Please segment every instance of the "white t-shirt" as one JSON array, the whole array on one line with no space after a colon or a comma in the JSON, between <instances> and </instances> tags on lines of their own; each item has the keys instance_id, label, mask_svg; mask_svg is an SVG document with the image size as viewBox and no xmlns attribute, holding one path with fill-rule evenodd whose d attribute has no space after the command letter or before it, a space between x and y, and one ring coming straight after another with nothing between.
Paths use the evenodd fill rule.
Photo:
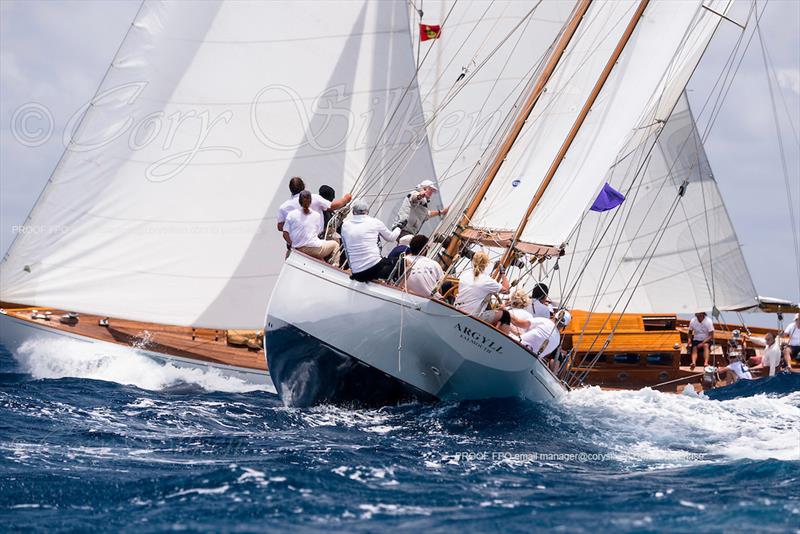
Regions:
<instances>
[{"instance_id":1,"label":"white t-shirt","mask_svg":"<svg viewBox=\"0 0 800 534\"><path fill-rule=\"evenodd\" d=\"M780 344L777 340L771 345L767 346L764 350L762 360L762 367L770 367L770 376L774 376L776 369L780 363L781 355ZM764 341L765 345L766 345L766 341Z\"/></svg>"},{"instance_id":2,"label":"white t-shirt","mask_svg":"<svg viewBox=\"0 0 800 534\"><path fill-rule=\"evenodd\" d=\"M539 352L544 342L548 342L540 356L545 356L551 353L558 347L560 340L560 334L554 322L550 319L539 317L533 317L531 328L521 336L521 341L529 350L535 354Z\"/></svg>"},{"instance_id":3,"label":"white t-shirt","mask_svg":"<svg viewBox=\"0 0 800 534\"><path fill-rule=\"evenodd\" d=\"M550 318L553 312L553 307L549 304L544 304L538 300L532 300L528 310L533 316L537 317Z\"/></svg>"},{"instance_id":4,"label":"white t-shirt","mask_svg":"<svg viewBox=\"0 0 800 534\"><path fill-rule=\"evenodd\" d=\"M310 247L322 247L322 242L317 235L323 230L322 226L318 213L312 211L306 215L301 208L290 212L287 217L284 224L284 231L288 232L291 240L293 248Z\"/></svg>"},{"instance_id":5,"label":"white t-shirt","mask_svg":"<svg viewBox=\"0 0 800 534\"><path fill-rule=\"evenodd\" d=\"M291 212L300 208L299 199L299 194L296 194L282 204L278 210L277 223L284 223ZM319 214L320 222L320 226L323 227L323 212L330 209L332 203L317 194L312 194L312 201L310 207L311 211Z\"/></svg>"},{"instance_id":6,"label":"white t-shirt","mask_svg":"<svg viewBox=\"0 0 800 534\"><path fill-rule=\"evenodd\" d=\"M533 324L534 316L528 311L524 309L516 308L511 308L508 310L513 320L522 321L530 321L531 325ZM526 332L530 327L526 329L520 326L516 327L522 332Z\"/></svg>"},{"instance_id":7,"label":"white t-shirt","mask_svg":"<svg viewBox=\"0 0 800 534\"><path fill-rule=\"evenodd\" d=\"M391 232L380 220L365 214L352 216L343 223L341 233L350 266L353 273L360 273L378 264L381 260L380 249L378 243L379 236L388 242L396 241L399 236L401 230L397 228Z\"/></svg>"},{"instance_id":8,"label":"white t-shirt","mask_svg":"<svg viewBox=\"0 0 800 534\"><path fill-rule=\"evenodd\" d=\"M732 363L727 367L736 375L737 379L742 379L751 380L752 376L748 368L740 361L736 361Z\"/></svg>"},{"instance_id":9,"label":"white t-shirt","mask_svg":"<svg viewBox=\"0 0 800 534\"><path fill-rule=\"evenodd\" d=\"M689 329L693 331L693 339L699 341L703 341L711 337L714 331L714 326L712 321L709 317L705 317L702 322L698 321L696 317L694 317L690 320Z\"/></svg>"},{"instance_id":10,"label":"white t-shirt","mask_svg":"<svg viewBox=\"0 0 800 534\"><path fill-rule=\"evenodd\" d=\"M405 286L408 291L419 295L430 296L433 291L441 279L444 275L443 271L439 263L425 256L418 256L408 255L406 258L406 277Z\"/></svg>"},{"instance_id":11,"label":"white t-shirt","mask_svg":"<svg viewBox=\"0 0 800 534\"><path fill-rule=\"evenodd\" d=\"M484 272L475 278L473 269L470 266L459 278L458 293L455 302L455 306L464 312L471 315L476 315L480 313L484 305L484 301L488 295L501 291L502 285Z\"/></svg>"},{"instance_id":12,"label":"white t-shirt","mask_svg":"<svg viewBox=\"0 0 800 534\"><path fill-rule=\"evenodd\" d=\"M800 328L797 327L796 322L793 322L787 326L784 331L785 335L789 336L789 345L794 346L800 346Z\"/></svg>"}]
</instances>

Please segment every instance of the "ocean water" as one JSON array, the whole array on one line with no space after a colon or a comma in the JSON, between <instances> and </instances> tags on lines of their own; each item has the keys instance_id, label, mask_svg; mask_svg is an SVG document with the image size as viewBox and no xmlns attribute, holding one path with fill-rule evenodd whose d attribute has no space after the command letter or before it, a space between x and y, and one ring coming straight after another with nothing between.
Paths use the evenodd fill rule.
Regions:
<instances>
[{"instance_id":1,"label":"ocean water","mask_svg":"<svg viewBox=\"0 0 800 534\"><path fill-rule=\"evenodd\" d=\"M285 408L270 387L251 387L219 375L162 366L126 350L101 355L71 341L25 345L16 355L0 348L0 525L2 530L187 531L375 531L393 529L424 531L500 531L631 532L667 530L685 532L798 532L800 524L800 377L780 376L745 392L728 391L717 400L651 391L609 392L588 388L571 392L562 403L541 405L520 400L405 405L369 410L325 406L308 409Z\"/></svg>"}]
</instances>

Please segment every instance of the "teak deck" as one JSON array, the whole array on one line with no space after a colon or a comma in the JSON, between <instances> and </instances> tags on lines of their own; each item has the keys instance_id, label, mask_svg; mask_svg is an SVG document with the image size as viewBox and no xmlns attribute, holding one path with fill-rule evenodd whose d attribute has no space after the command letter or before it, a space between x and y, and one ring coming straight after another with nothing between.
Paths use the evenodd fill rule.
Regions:
<instances>
[{"instance_id":1,"label":"teak deck","mask_svg":"<svg viewBox=\"0 0 800 534\"><path fill-rule=\"evenodd\" d=\"M128 347L135 347L178 357L194 359L201 361L259 370L266 370L267 366L263 351L228 345L225 331L208 329L174 326L109 318L107 326L100 326L99 322L103 317L81 313L76 324L61 323L58 318L67 311L48 308L34 308L8 303L0 303L0 305L9 316L58 330ZM51 312L51 320L32 319L34 309L40 313Z\"/></svg>"},{"instance_id":2,"label":"teak deck","mask_svg":"<svg viewBox=\"0 0 800 534\"><path fill-rule=\"evenodd\" d=\"M673 391L684 384L699 382L703 362L698 360L699 368L693 371L689 369L689 354L685 352L689 323L671 315L611 314L613 315L593 314L576 310L570 325L564 332L563 346L565 351L572 351L572 367L574 371L583 372L596 354L602 350L602 356L588 372L585 383L604 387L628 389L647 387ZM268 369L263 349L257 350L228 345L226 331L165 325L109 318L107 326L99 326L100 316L81 314L76 324L64 324L58 320L65 310L26 307L22 305L0 302L0 306L9 316L50 328L127 347L140 348L167 355L213 363L263 371ZM724 354L734 326L718 324L714 337L717 343L711 354L718 364L726 362ZM40 313L51 311L51 320L32 319L34 309ZM752 334L760 335L773 330L761 328L749 328ZM609 341L607 335L613 331L613 335Z\"/></svg>"}]
</instances>

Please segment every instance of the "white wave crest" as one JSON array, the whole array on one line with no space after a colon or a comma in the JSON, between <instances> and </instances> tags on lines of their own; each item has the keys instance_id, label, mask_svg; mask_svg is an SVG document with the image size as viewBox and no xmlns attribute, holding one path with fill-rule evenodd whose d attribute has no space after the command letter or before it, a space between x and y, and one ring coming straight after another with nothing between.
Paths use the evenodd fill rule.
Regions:
<instances>
[{"instance_id":1,"label":"white wave crest","mask_svg":"<svg viewBox=\"0 0 800 534\"><path fill-rule=\"evenodd\" d=\"M596 387L573 390L564 400L565 409L588 429L595 430L602 436L611 437L609 446L616 455L634 462L639 460L670 465L683 464L687 460L711 460L715 457L725 457L733 459L759 459L800 460L800 391L782 397L756 396L723 401L711 401L704 398L658 392L650 389L635 391L604 391Z\"/></svg>"},{"instance_id":2,"label":"white wave crest","mask_svg":"<svg viewBox=\"0 0 800 534\"><path fill-rule=\"evenodd\" d=\"M169 362L161 363L132 348L107 344L100 345L66 338L58 339L34 339L24 342L13 355L23 371L38 379L53 379L69 377L101 380L139 387L148 390L160 390L180 384L196 385L208 391L243 392L259 390L274 392L273 384L253 384L234 376L227 375L220 369L206 366L190 367Z\"/></svg>"}]
</instances>

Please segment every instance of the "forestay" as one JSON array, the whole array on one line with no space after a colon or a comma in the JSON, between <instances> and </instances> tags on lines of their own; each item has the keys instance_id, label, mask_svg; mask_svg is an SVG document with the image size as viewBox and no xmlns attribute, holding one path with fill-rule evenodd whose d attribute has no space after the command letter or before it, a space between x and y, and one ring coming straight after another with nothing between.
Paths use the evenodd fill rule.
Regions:
<instances>
[{"instance_id":1,"label":"forestay","mask_svg":"<svg viewBox=\"0 0 800 534\"><path fill-rule=\"evenodd\" d=\"M675 2L667 0L652 0L647 6L632 35L550 184L530 218L520 240L525 242L559 246L594 199L617 155L636 135L646 139L647 130L669 114L704 50L720 18L702 8L702 1ZM473 227L507 230L516 229L585 102L640 2L627 0L593 2L520 135L472 221ZM725 12L729 1L709 2L716 11Z\"/></svg>"},{"instance_id":2,"label":"forestay","mask_svg":"<svg viewBox=\"0 0 800 534\"><path fill-rule=\"evenodd\" d=\"M406 1L358 2L145 2L77 132L26 224L33 231L20 234L2 265L2 300L159 323L228 328L262 328L269 296L283 262L284 246L274 220L279 204L288 198L287 179L295 174L304 177L310 190L329 183L341 194L351 189L368 162L368 171L358 181L368 194L394 195L378 214L386 220L400 195L422 179L435 179L421 119ZM376 172L390 162L398 163L387 172ZM393 115L392 127L382 136L388 118ZM412 140L417 152L406 150Z\"/></svg>"},{"instance_id":3,"label":"forestay","mask_svg":"<svg viewBox=\"0 0 800 534\"><path fill-rule=\"evenodd\" d=\"M633 168L643 163L633 152L608 174L609 183L626 193L627 200L618 208L619 212L588 213L570 241L567 255L561 259L562 270L577 274L588 263L573 292L559 295L555 286L552 293L571 307L601 312L624 311L633 313L710 311L715 304L719 309L741 309L758 305L758 299L736 235L708 161L685 94L669 118L640 177L634 179ZM689 181L686 191L665 229L663 229L683 181ZM607 227L606 236L599 239ZM566 291L573 286L569 281Z\"/></svg>"}]
</instances>

